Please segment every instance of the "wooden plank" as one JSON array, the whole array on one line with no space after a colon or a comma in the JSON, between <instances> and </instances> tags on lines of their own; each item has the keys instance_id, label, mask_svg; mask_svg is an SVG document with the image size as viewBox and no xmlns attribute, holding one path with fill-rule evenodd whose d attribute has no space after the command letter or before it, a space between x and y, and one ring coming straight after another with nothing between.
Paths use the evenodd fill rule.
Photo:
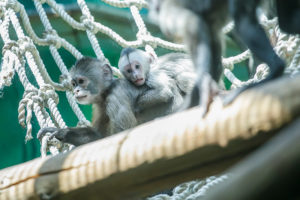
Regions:
<instances>
[{"instance_id":1,"label":"wooden plank","mask_svg":"<svg viewBox=\"0 0 300 200\"><path fill-rule=\"evenodd\" d=\"M241 95L230 105L224 108L218 101L214 102L210 111L204 119L199 118L199 109L197 108L165 117L104 139L79 147L68 153L44 159L38 159L0 171L0 199L35 199L52 197L56 199L135 199L166 188L171 187L183 181L204 177L223 171L274 135L275 131L285 126L300 115L300 75L294 78L282 78L259 87L249 90Z\"/></svg>"}]
</instances>

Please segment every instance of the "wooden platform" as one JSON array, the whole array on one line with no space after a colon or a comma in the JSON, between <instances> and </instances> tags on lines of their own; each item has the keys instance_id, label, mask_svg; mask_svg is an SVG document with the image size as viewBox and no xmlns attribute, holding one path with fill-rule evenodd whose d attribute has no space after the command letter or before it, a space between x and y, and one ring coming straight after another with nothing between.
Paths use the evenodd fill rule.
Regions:
<instances>
[{"instance_id":1,"label":"wooden platform","mask_svg":"<svg viewBox=\"0 0 300 200\"><path fill-rule=\"evenodd\" d=\"M36 199L54 197L54 199L106 199L132 199L144 197L160 190L174 186L184 181L205 177L222 172L261 145L280 130L288 125L300 115L300 75L293 78L282 78L259 87L246 91L241 95L230 105L224 108L219 100L214 103L210 111L204 119L200 118L198 108L179 113L139 126L135 128L95 142L80 147L68 153L44 159L36 159L29 162L8 168L0 171L0 199Z\"/></svg>"}]
</instances>

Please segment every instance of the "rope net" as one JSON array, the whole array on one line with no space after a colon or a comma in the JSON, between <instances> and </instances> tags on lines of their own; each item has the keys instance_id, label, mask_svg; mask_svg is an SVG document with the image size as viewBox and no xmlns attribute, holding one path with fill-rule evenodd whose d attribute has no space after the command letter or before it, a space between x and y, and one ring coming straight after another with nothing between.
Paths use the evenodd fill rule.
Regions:
<instances>
[{"instance_id":1,"label":"rope net","mask_svg":"<svg viewBox=\"0 0 300 200\"><path fill-rule=\"evenodd\" d=\"M216 185L227 180L229 176L230 175L222 175L217 177L215 176L211 176L205 179L201 180L196 180L188 182L183 183L175 187L172 191L172 195L164 194L155 195L155 196L147 198L147 200L168 200L179 199L192 200L204 198L205 194L206 195L207 191L214 187Z\"/></svg>"},{"instance_id":2,"label":"rope net","mask_svg":"<svg viewBox=\"0 0 300 200\"><path fill-rule=\"evenodd\" d=\"M146 26L139 11L143 8L147 8L147 2L143 0L103 0L103 2L114 7L124 8L128 8L138 29L135 41L128 41L115 31L95 20L91 14L88 6L84 0L76 0L81 13L80 21L76 21L73 17L64 10L64 8L53 0L33 0L34 5L43 25L44 33L42 38L37 36L30 22L28 14L22 4L16 0L0 0L0 34L4 44L2 48L2 65L0 73L0 91L6 86L11 86L13 77L17 74L24 88L24 93L22 98L19 103L18 111L19 115L18 119L21 126L27 129L25 141L32 139L32 126L31 121L34 113L41 128L48 127L53 127L66 128L67 126L57 108L58 98L56 91L66 91L66 96L71 107L78 119L78 126L86 126L90 124L81 111L71 91L71 87L67 78L68 70L58 50L62 48L69 52L77 59L83 57L82 53L64 38L53 28L44 8L46 4L55 11L55 13L74 29L85 32L95 53L96 57L109 63L104 54L96 36L98 33L102 33L122 47L132 47L137 48L144 47L146 51L150 52L155 55L155 48L160 47L175 51L186 51L185 46L181 44L176 44L151 35ZM267 31L275 50L279 56L286 60L287 66L285 72L293 75L300 71L300 56L299 37L286 34L280 31L277 23L277 19L268 19L262 12L260 15L260 22ZM240 87L247 84L261 80L268 74L268 67L264 64L259 65L253 78L246 81L242 81L235 76L232 72L237 63L240 63L248 59L253 59L250 51L246 50L240 54L222 59L225 77L231 82L233 87ZM40 56L36 46L47 46L55 62L61 73L66 77L61 83L57 83L52 80L47 72L46 66ZM63 151L67 151L73 147L61 143L54 139L49 141L47 135L42 139L41 146L41 153L44 158L49 150L54 155ZM38 86L36 87L28 78L25 72L25 66L26 62L34 76ZM233 29L234 25L232 22L223 27L224 34L228 34ZM121 73L117 68L113 67L114 75L121 77ZM12 33L16 35L16 39L13 39ZM9 28L13 28L14 32L9 31Z\"/></svg>"}]
</instances>

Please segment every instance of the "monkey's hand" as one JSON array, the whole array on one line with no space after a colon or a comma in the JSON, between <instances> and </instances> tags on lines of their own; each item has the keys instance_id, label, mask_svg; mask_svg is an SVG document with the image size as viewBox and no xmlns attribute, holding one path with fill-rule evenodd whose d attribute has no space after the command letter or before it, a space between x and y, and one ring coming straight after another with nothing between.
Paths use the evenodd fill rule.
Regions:
<instances>
[{"instance_id":1,"label":"monkey's hand","mask_svg":"<svg viewBox=\"0 0 300 200\"><path fill-rule=\"evenodd\" d=\"M46 127L48 128L44 128L40 129L40 130L37 135L37 138L41 141L44 136L48 133L50 133L49 141L50 140L52 139L55 138L63 142L64 142L64 138L66 138L67 133L66 129L62 129L51 127Z\"/></svg>"},{"instance_id":2,"label":"monkey's hand","mask_svg":"<svg viewBox=\"0 0 300 200\"><path fill-rule=\"evenodd\" d=\"M51 136L48 138L51 139L56 138L57 139L64 143L68 143L77 146L84 144L103 138L102 135L92 128L91 127L75 128L69 128L61 129L50 127L48 128L44 128L39 131L37 137L40 140L44 137L46 133L51 133Z\"/></svg>"}]
</instances>

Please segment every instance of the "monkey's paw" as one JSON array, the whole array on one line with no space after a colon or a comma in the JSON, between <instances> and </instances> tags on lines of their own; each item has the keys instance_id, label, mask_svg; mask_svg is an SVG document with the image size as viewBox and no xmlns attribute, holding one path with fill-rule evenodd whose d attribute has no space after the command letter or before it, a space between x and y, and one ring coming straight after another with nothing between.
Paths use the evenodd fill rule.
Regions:
<instances>
[{"instance_id":1,"label":"monkey's paw","mask_svg":"<svg viewBox=\"0 0 300 200\"><path fill-rule=\"evenodd\" d=\"M200 116L203 117L206 115L213 100L215 96L219 95L220 90L218 87L217 83L212 79L210 75L206 75L202 77L204 78L199 79L193 89L192 93L186 99L184 104L183 105L183 109L180 110L182 110L196 106L200 106L200 110L201 110Z\"/></svg>"},{"instance_id":2,"label":"monkey's paw","mask_svg":"<svg viewBox=\"0 0 300 200\"><path fill-rule=\"evenodd\" d=\"M218 95L220 91L217 84L211 77L211 76L206 75L208 76L204 76L202 80L199 82L202 84L198 85L200 89L199 94L200 92L200 98L199 103L201 110L201 117L204 117L207 113L211 104L213 101L214 97Z\"/></svg>"}]
</instances>

